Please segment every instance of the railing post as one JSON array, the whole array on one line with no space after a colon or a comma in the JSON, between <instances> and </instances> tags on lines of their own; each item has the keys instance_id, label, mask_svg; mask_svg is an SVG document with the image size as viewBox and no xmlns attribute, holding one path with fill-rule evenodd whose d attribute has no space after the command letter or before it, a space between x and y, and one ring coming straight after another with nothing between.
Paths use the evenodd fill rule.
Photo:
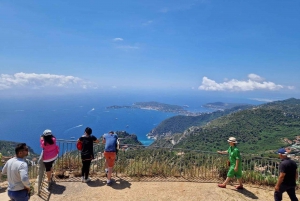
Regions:
<instances>
[{"instance_id":1,"label":"railing post","mask_svg":"<svg viewBox=\"0 0 300 201\"><path fill-rule=\"evenodd\" d=\"M37 183L36 187L37 185L37 191L39 196L41 192L41 188L43 181L44 177L45 167L43 163L42 156L43 156L43 152L42 152L38 161L38 170Z\"/></svg>"}]
</instances>

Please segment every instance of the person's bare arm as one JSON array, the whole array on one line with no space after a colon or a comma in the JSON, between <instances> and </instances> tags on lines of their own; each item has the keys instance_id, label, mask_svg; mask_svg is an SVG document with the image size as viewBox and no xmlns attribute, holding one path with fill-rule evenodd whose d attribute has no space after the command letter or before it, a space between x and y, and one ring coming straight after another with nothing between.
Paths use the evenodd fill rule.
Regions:
<instances>
[{"instance_id":1,"label":"person's bare arm","mask_svg":"<svg viewBox=\"0 0 300 201\"><path fill-rule=\"evenodd\" d=\"M281 171L277 182L275 187L275 191L279 191L280 186L283 181L284 177L285 177L285 173L282 172Z\"/></svg>"},{"instance_id":2,"label":"person's bare arm","mask_svg":"<svg viewBox=\"0 0 300 201\"><path fill-rule=\"evenodd\" d=\"M227 149L226 151L217 151L217 153L222 154L227 154L228 153Z\"/></svg>"}]
</instances>

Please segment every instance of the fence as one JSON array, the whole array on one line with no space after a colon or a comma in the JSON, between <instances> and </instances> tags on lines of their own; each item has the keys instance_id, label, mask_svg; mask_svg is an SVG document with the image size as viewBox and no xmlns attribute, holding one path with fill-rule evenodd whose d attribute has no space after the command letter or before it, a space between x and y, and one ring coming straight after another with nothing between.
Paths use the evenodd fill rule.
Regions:
<instances>
[{"instance_id":1,"label":"fence","mask_svg":"<svg viewBox=\"0 0 300 201\"><path fill-rule=\"evenodd\" d=\"M155 147L149 147L126 144L121 144L114 170L115 175L121 177L126 177L137 180L142 180L143 178L152 179L161 179L165 178L182 179L191 181L206 182L215 182L226 178L228 168L226 164L228 156L215 153L197 150L182 149ZM258 184L271 185L275 184L279 171L279 167L280 159L266 158L242 154L243 179L244 181ZM67 177L71 174L75 176L81 176L80 170L81 166L80 152L76 148L76 141L57 140L61 151L61 156L56 162L56 171L60 174L60 178L66 178L65 172L68 172ZM101 144L95 144L94 148L95 158L92 162L91 169L91 174L95 174L100 177L104 175L105 161L103 154L104 146Z\"/></svg>"},{"instance_id":2,"label":"fence","mask_svg":"<svg viewBox=\"0 0 300 201\"><path fill-rule=\"evenodd\" d=\"M226 178L228 168L226 164L228 156L206 151L184 149L140 146L121 143L120 148L114 169L114 176L125 178L128 180L140 180L177 181L217 182ZM279 167L280 159L266 158L242 154L243 179L245 183L253 183L261 185L275 185L279 171ZM54 165L55 179L58 181L62 179L81 178L81 160L80 153L76 148L76 140L68 140L56 139L60 149L60 154ZM95 159L92 161L90 173L95 177L105 177L105 160L103 156L104 145L95 143L94 147ZM38 178L37 183L39 194L43 182L45 170L42 162L38 165L29 165L29 174L30 178Z\"/></svg>"}]
</instances>

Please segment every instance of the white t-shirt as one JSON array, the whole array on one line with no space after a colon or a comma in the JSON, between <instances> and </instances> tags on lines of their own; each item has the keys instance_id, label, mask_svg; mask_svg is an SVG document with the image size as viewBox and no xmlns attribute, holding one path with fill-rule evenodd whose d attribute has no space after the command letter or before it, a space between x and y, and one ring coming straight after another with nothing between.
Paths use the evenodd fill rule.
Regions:
<instances>
[{"instance_id":1,"label":"white t-shirt","mask_svg":"<svg viewBox=\"0 0 300 201\"><path fill-rule=\"evenodd\" d=\"M2 173L7 175L8 185L8 190L13 191L25 190L24 189L24 187L30 188L30 184L28 176L28 168L27 163L21 158L17 158L15 157L8 160L3 168Z\"/></svg>"}]
</instances>

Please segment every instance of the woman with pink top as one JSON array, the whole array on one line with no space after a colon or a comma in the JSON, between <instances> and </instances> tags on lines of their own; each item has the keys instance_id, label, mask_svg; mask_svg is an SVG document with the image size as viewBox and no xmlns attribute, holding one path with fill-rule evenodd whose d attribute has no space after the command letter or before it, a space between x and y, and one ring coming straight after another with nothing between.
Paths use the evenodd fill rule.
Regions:
<instances>
[{"instance_id":1,"label":"woman with pink top","mask_svg":"<svg viewBox=\"0 0 300 201\"><path fill-rule=\"evenodd\" d=\"M47 175L48 183L49 184L48 187L48 189L52 180L51 174L52 176L52 167L53 163L58 156L59 151L59 147L56 144L56 139L54 135L53 137L51 130L48 129L44 131L43 134L40 139L40 144L43 150L43 157L42 157L45 167Z\"/></svg>"}]
</instances>

